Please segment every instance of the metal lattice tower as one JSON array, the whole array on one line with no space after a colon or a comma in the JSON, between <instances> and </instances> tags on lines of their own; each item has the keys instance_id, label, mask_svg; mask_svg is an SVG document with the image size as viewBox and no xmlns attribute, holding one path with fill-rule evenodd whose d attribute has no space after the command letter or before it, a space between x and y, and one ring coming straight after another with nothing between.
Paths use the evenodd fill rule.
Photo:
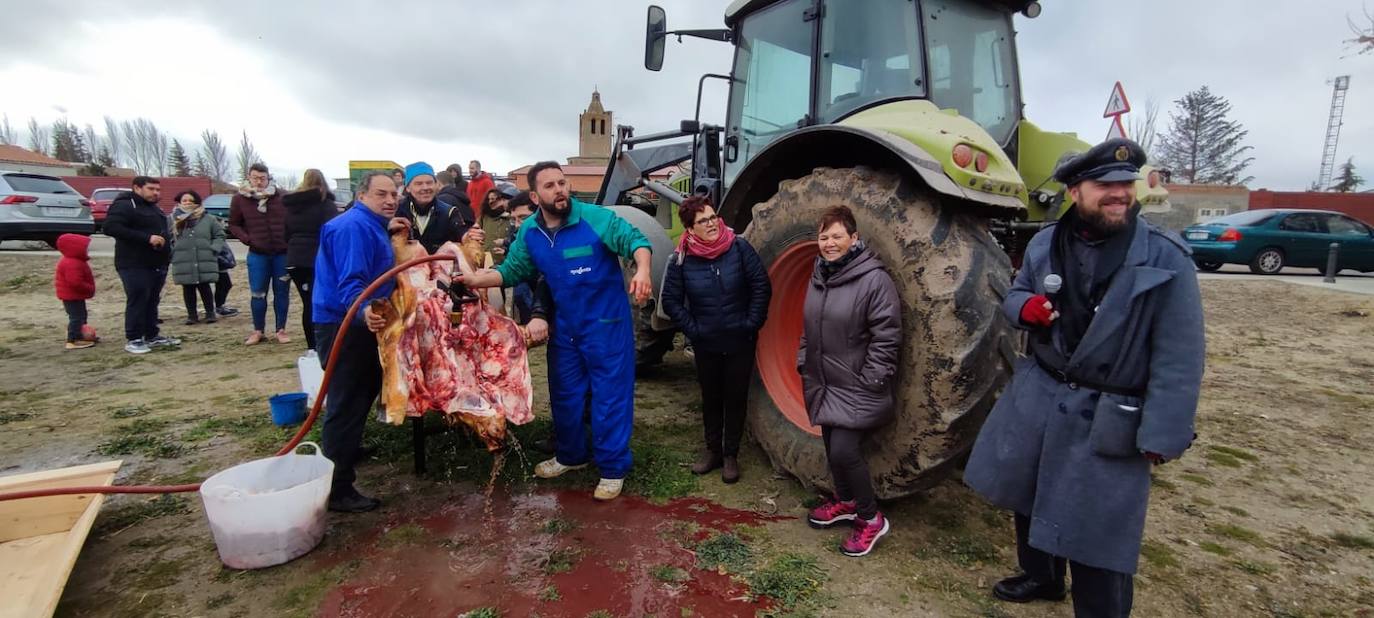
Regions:
<instances>
[{"instance_id":1,"label":"metal lattice tower","mask_svg":"<svg viewBox=\"0 0 1374 618\"><path fill-rule=\"evenodd\" d=\"M1335 161L1345 102L1350 76L1346 75L1335 78L1329 117L1319 175L1316 185L1318 191L1327 191L1330 185Z\"/></svg>"}]
</instances>

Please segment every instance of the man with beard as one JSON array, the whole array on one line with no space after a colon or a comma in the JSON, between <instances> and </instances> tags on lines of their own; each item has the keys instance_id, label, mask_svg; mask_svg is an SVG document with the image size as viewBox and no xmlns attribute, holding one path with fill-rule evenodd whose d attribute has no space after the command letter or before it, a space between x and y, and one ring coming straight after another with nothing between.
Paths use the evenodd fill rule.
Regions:
<instances>
[{"instance_id":1,"label":"man with beard","mask_svg":"<svg viewBox=\"0 0 1374 618\"><path fill-rule=\"evenodd\" d=\"M404 179L406 191L397 208L397 216L408 220L411 224L411 237L417 239L429 254L433 254L446 242L452 241L457 242L472 228L474 223L469 210L458 207L438 199L438 183L432 167L425 162L417 162L406 166Z\"/></svg>"},{"instance_id":2,"label":"man with beard","mask_svg":"<svg viewBox=\"0 0 1374 618\"><path fill-rule=\"evenodd\" d=\"M115 239L114 263L126 295L125 325L126 351L133 354L145 354L155 347L179 345L180 340L160 334L157 322L157 309L170 260L170 233L167 217L156 204L160 198L160 183L155 177L139 176L132 179L132 191L120 194L110 206L104 227L104 233Z\"/></svg>"},{"instance_id":3,"label":"man with beard","mask_svg":"<svg viewBox=\"0 0 1374 618\"><path fill-rule=\"evenodd\" d=\"M476 160L471 160L468 166L470 177L468 182L467 191L474 217L480 217L482 208L488 191L495 188L494 180L490 174L482 171L480 162Z\"/></svg>"},{"instance_id":4,"label":"man with beard","mask_svg":"<svg viewBox=\"0 0 1374 618\"><path fill-rule=\"evenodd\" d=\"M1054 173L1075 203L1060 220L1035 235L1002 309L1011 322L1029 331L1029 357L1019 360L1013 379L980 431L964 476L965 482L994 505L1014 511L1018 561L1023 574L997 582L992 591L1000 599L1015 602L1064 599L1066 565L1072 569L1074 615L1081 617L1129 616L1150 488L1151 467L1179 457L1191 445L1204 360L1203 315L1195 270L1188 246L1171 232L1157 228L1140 217L1133 187L1146 156L1138 144L1115 138L1062 162Z\"/></svg>"},{"instance_id":5,"label":"man with beard","mask_svg":"<svg viewBox=\"0 0 1374 618\"><path fill-rule=\"evenodd\" d=\"M541 478L553 478L596 461L601 478L593 497L607 501L618 497L632 461L629 446L633 417L634 389L634 348L633 321L619 260L633 258L638 269L630 284L630 292L640 304L650 296L650 244L636 228L605 208L573 200L568 182L558 163L547 161L535 164L528 173L531 199L540 210L522 224L504 262L494 270L483 270L461 279L470 287L510 286L543 275L554 304L548 351L549 387L556 446L556 456L537 465L534 473ZM583 412L588 393L591 399L591 423L594 448L589 454L583 427Z\"/></svg>"}]
</instances>

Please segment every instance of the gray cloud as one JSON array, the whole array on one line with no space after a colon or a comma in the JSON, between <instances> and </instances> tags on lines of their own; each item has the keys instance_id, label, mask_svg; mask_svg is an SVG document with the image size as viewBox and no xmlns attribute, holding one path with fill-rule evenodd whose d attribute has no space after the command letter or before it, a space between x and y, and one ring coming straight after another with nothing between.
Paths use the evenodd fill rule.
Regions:
<instances>
[{"instance_id":1,"label":"gray cloud","mask_svg":"<svg viewBox=\"0 0 1374 618\"><path fill-rule=\"evenodd\" d=\"M237 45L269 59L278 88L263 93L304 107L309 114L338 124L455 144L487 144L505 156L490 168L576 154L575 120L596 85L619 122L633 124L641 133L669 129L692 114L698 76L706 72L729 72L730 46L696 39L670 43L665 71L655 74L642 69L644 2L586 0L430 1L385 4L357 0L336 3L251 0L229 3L200 0L171 6L150 0L126 0L118 12L98 0L69 0L10 7L0 29L0 70L23 62L65 71L91 59L76 58L68 42L83 35L83 24L115 14L135 25L137 17L174 17L203 23ZM1088 141L1100 140L1108 127L1100 115L1112 83L1121 79L1138 110L1151 97L1162 102L1161 131L1174 100L1202 84L1229 98L1254 147L1256 186L1290 189L1304 188L1316 175L1330 94L1324 80L1339 74L1353 75L1339 157L1374 166L1374 120L1367 112L1374 94L1374 56L1348 57L1346 15L1361 10L1356 0L1308 1L1299 7L1239 0L1163 0L1148 2L1055 1L1035 20L1018 19L1021 76L1028 117L1047 129L1075 131ZM719 28L726 1L665 0L670 27ZM195 42L130 26L127 35L104 45L147 45L148 69L155 72L160 54L195 53ZM255 82L253 75L200 75L186 80L234 89ZM725 85L709 84L705 108L707 120L723 121ZM253 135L253 117L214 120L244 127ZM454 151L454 161L471 155Z\"/></svg>"}]
</instances>

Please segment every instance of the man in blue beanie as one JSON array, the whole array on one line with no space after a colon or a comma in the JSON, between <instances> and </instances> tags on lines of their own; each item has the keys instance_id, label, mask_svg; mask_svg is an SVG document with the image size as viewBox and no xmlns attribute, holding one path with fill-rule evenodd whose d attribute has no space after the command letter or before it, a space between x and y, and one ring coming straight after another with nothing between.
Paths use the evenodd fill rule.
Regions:
<instances>
[{"instance_id":1,"label":"man in blue beanie","mask_svg":"<svg viewBox=\"0 0 1374 618\"><path fill-rule=\"evenodd\" d=\"M396 216L407 219L411 224L411 238L418 240L428 253L433 254L447 241L459 242L475 223L469 209L456 207L438 198L439 185L432 166L424 162L417 162L407 165L404 172L405 194L398 206Z\"/></svg>"}]
</instances>

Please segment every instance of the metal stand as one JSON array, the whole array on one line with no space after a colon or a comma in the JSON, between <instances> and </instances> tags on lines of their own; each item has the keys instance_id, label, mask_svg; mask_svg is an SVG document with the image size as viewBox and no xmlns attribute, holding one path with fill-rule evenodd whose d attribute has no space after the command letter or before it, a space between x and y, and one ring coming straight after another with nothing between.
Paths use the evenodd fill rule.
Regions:
<instances>
[{"instance_id":1,"label":"metal stand","mask_svg":"<svg viewBox=\"0 0 1374 618\"><path fill-rule=\"evenodd\" d=\"M1339 244L1334 242L1329 245L1328 257L1325 272L1324 283L1335 283L1336 279Z\"/></svg>"}]
</instances>

